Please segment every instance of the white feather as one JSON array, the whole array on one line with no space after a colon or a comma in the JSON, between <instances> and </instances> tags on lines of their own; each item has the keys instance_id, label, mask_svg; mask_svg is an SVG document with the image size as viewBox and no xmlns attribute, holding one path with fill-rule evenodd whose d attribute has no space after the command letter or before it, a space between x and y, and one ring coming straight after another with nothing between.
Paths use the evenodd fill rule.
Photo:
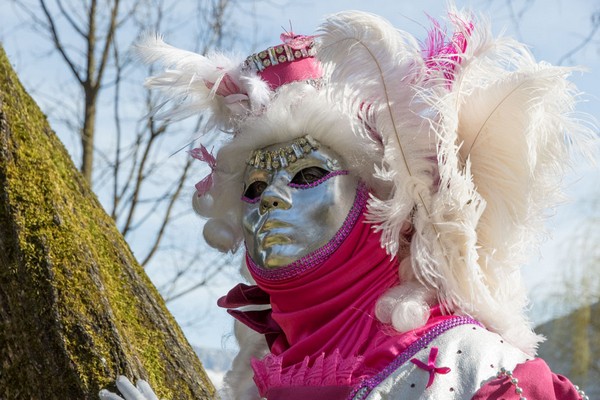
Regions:
<instances>
[{"instance_id":1,"label":"white feather","mask_svg":"<svg viewBox=\"0 0 600 400\"><path fill-rule=\"evenodd\" d=\"M440 302L448 311L471 315L528 353L533 354L541 338L535 335L525 314L527 299L518 268L540 234L545 210L556 201L558 184L568 155L565 131L590 133L570 116L576 93L566 80L569 70L536 63L526 46L509 39L494 39L486 20L475 21L473 16L454 12L452 19L456 30L467 38L466 50L440 56L440 62L453 62L454 82L448 82L448 69L426 69L417 45L407 34L398 32L383 19L365 13L345 12L330 18L323 26L318 56L324 63L331 96L356 127L362 121L381 134L384 150L382 163L375 167L375 178L393 183L389 197L373 197L369 203L369 218L382 232L382 243L393 256L402 242L402 226L411 215L414 228L411 244L411 263L414 276L437 293ZM355 129L364 138L368 134Z\"/></svg>"},{"instance_id":2,"label":"white feather","mask_svg":"<svg viewBox=\"0 0 600 400\"><path fill-rule=\"evenodd\" d=\"M328 89L335 103L339 104L350 120L356 121L355 126L360 126L359 119L365 122L382 136L384 149L382 163L376 167L375 177L383 181L391 181L393 185L390 197L382 199L372 198L369 203L369 221L378 225L377 229L382 231L382 243L390 255L395 256L404 240L401 234L402 228L416 204L419 212L427 213L427 206L433 185L435 160L435 140L430 137L420 115L424 110L423 104L414 101L414 85L418 83L421 75L422 61L417 43L412 36L395 30L386 20L371 14L355 12L343 12L329 18L321 28L320 43L317 56L323 63L328 82Z\"/></svg>"},{"instance_id":3,"label":"white feather","mask_svg":"<svg viewBox=\"0 0 600 400\"><path fill-rule=\"evenodd\" d=\"M431 90L424 89L421 95L441 117L432 124L440 140L440 196L439 209L448 211L444 204L455 204L456 214L443 218L452 222L455 247L464 256L452 255L452 270L439 269L433 279L439 282L440 298L457 312L470 314L531 355L542 338L534 334L525 313L527 299L518 268L543 232L543 218L548 207L554 205L560 197L558 189L564 167L568 162L568 145L572 140L566 138L567 132L575 134L587 130L571 118L575 97L574 88L565 79L571 70L536 63L526 47L509 39L492 39L488 24L477 21L450 90L441 76Z\"/></svg>"},{"instance_id":4,"label":"white feather","mask_svg":"<svg viewBox=\"0 0 600 400\"><path fill-rule=\"evenodd\" d=\"M161 72L146 79L146 87L153 89L158 89L162 94L165 100L155 108L154 113L157 118L179 120L208 111L213 115L209 127L216 125L223 129L231 129L232 124L239 115L247 112L247 108L233 106L226 101L226 97L216 95L216 91L226 74L236 86L242 89L241 76L241 66L243 60L238 57L230 57L217 53L212 53L206 56L173 47L165 43L160 36L153 35L147 35L133 46L134 53L144 62L150 64L158 63L166 68ZM244 94L240 89L240 94Z\"/></svg>"}]
</instances>

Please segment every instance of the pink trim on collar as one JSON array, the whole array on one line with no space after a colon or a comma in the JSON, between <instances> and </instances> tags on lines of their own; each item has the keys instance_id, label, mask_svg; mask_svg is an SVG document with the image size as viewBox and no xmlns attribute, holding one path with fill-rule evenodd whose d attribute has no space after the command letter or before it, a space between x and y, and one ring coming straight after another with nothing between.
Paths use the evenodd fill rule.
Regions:
<instances>
[{"instance_id":1,"label":"pink trim on collar","mask_svg":"<svg viewBox=\"0 0 600 400\"><path fill-rule=\"evenodd\" d=\"M366 399L373 389L376 387L401 366L412 358L422 349L429 345L436 338L455 327L467 324L471 324L482 327L479 322L469 317L461 316L451 316L440 323L430 326L427 331L423 335L413 342L395 359L385 367L382 371L371 377L365 380L359 385L355 387L348 399L357 400L361 400ZM439 305L436 310L439 312Z\"/></svg>"}]
</instances>

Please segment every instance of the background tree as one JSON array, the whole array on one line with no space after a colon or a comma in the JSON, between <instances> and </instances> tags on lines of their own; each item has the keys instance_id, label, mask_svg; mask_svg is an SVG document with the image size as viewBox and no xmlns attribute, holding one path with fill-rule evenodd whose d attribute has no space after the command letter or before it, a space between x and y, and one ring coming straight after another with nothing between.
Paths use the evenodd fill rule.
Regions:
<instances>
[{"instance_id":1,"label":"background tree","mask_svg":"<svg viewBox=\"0 0 600 400\"><path fill-rule=\"evenodd\" d=\"M152 284L133 256L109 216L105 213L86 181L73 165L72 161L32 99L28 96L13 72L2 48L0 48L0 345L0 399L97 399L100 388L111 387L119 374L149 380L158 393L171 399L213 399L214 390L198 359Z\"/></svg>"},{"instance_id":2,"label":"background tree","mask_svg":"<svg viewBox=\"0 0 600 400\"><path fill-rule=\"evenodd\" d=\"M65 125L80 136L80 152L73 157L80 160L82 173L100 195L106 209L118 225L121 232L131 243L142 266L146 267L164 249L167 253L166 259L172 273L162 286L167 299L178 298L206 284L231 261L229 257L219 257L202 246L182 245L169 228L176 221L190 215L191 173L199 174L202 166L196 165L184 153L174 157L168 157L177 148L190 147L202 126L202 118L191 124L175 124L170 121L156 121L150 114L157 105L157 97L142 88L141 79L152 72L139 65L129 52L130 44L147 32L159 32L172 38L186 37L191 50L203 53L224 46L232 28L232 0L202 0L192 4L169 0L88 0L80 2L65 2L61 0L13 0L28 22L52 47L71 75L71 83L78 88L78 100L56 96L56 101L64 105L60 110ZM187 286L181 287L182 277L191 277Z\"/></svg>"},{"instance_id":3,"label":"background tree","mask_svg":"<svg viewBox=\"0 0 600 400\"><path fill-rule=\"evenodd\" d=\"M20 1L15 1L34 23L37 29L50 40L81 89L83 109L80 132L81 140L81 171L86 180L91 183L93 169L95 132L99 93L105 84L106 72L115 39L119 31L137 10L141 2L136 0L128 8L118 0L108 0L102 1L94 0L78 3L69 2L65 3L61 0L55 0L51 5L45 0L38 0L35 5Z\"/></svg>"},{"instance_id":4,"label":"background tree","mask_svg":"<svg viewBox=\"0 0 600 400\"><path fill-rule=\"evenodd\" d=\"M561 315L539 326L537 330L549 339L540 346L540 355L546 359L558 373L566 375L575 383L583 387L590 398L598 398L600 394L600 249L600 238L598 228L600 221L600 195L580 201L579 207L586 209L587 218L577 218L577 227L566 235L567 239L563 246L562 263L564 267L560 274L553 279L551 290L547 292L545 308L549 315Z\"/></svg>"},{"instance_id":5,"label":"background tree","mask_svg":"<svg viewBox=\"0 0 600 400\"><path fill-rule=\"evenodd\" d=\"M560 248L561 269L558 275L549 278L545 288L534 288L534 292L538 291L544 294L537 299L543 303L538 307L546 316L537 318L547 321L536 327L536 331L547 337L547 341L542 343L539 350L540 357L544 358L555 372L562 374L584 389L591 399L600 397L600 253L598 227L600 223L600 204L597 190L591 189L588 197L580 198L572 209L577 209L579 215L571 215L571 226L576 226L567 232L556 233L565 241ZM588 25L584 28L572 47L566 49L553 63L560 65L586 65L581 56L586 52L597 55L600 50L600 6L590 6ZM506 5L510 19L516 32L520 35L523 20L534 5L536 0L526 0L522 1L508 0ZM593 158L597 158L599 148L597 143L590 143L589 150ZM598 128L598 120L592 120L598 115L585 117ZM596 189L598 176L596 171L591 187ZM586 164L590 160L583 160Z\"/></svg>"}]
</instances>

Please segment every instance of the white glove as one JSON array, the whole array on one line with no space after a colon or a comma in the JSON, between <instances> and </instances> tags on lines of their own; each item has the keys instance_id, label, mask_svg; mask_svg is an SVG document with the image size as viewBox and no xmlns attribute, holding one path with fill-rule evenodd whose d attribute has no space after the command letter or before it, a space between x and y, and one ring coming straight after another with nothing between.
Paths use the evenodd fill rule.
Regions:
<instances>
[{"instance_id":1,"label":"white glove","mask_svg":"<svg viewBox=\"0 0 600 400\"><path fill-rule=\"evenodd\" d=\"M159 400L154 392L146 381L142 380L137 380L137 388L124 376L119 376L116 381L117 388L124 397L124 398L103 388L99 393L100 400Z\"/></svg>"}]
</instances>

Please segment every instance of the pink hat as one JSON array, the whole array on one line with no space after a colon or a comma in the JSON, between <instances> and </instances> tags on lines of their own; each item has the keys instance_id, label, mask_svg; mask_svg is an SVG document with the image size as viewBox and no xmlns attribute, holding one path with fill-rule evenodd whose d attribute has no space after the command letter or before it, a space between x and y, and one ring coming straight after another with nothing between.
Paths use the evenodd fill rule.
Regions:
<instances>
[{"instance_id":1,"label":"pink hat","mask_svg":"<svg viewBox=\"0 0 600 400\"><path fill-rule=\"evenodd\" d=\"M295 35L293 32L281 34L280 37L283 43L266 49L247 58L245 62L245 68L254 69L262 79L267 82L272 91L286 84L297 81L303 81L316 80L321 78L323 74L319 62L315 59L314 40L314 36Z\"/></svg>"}]
</instances>

